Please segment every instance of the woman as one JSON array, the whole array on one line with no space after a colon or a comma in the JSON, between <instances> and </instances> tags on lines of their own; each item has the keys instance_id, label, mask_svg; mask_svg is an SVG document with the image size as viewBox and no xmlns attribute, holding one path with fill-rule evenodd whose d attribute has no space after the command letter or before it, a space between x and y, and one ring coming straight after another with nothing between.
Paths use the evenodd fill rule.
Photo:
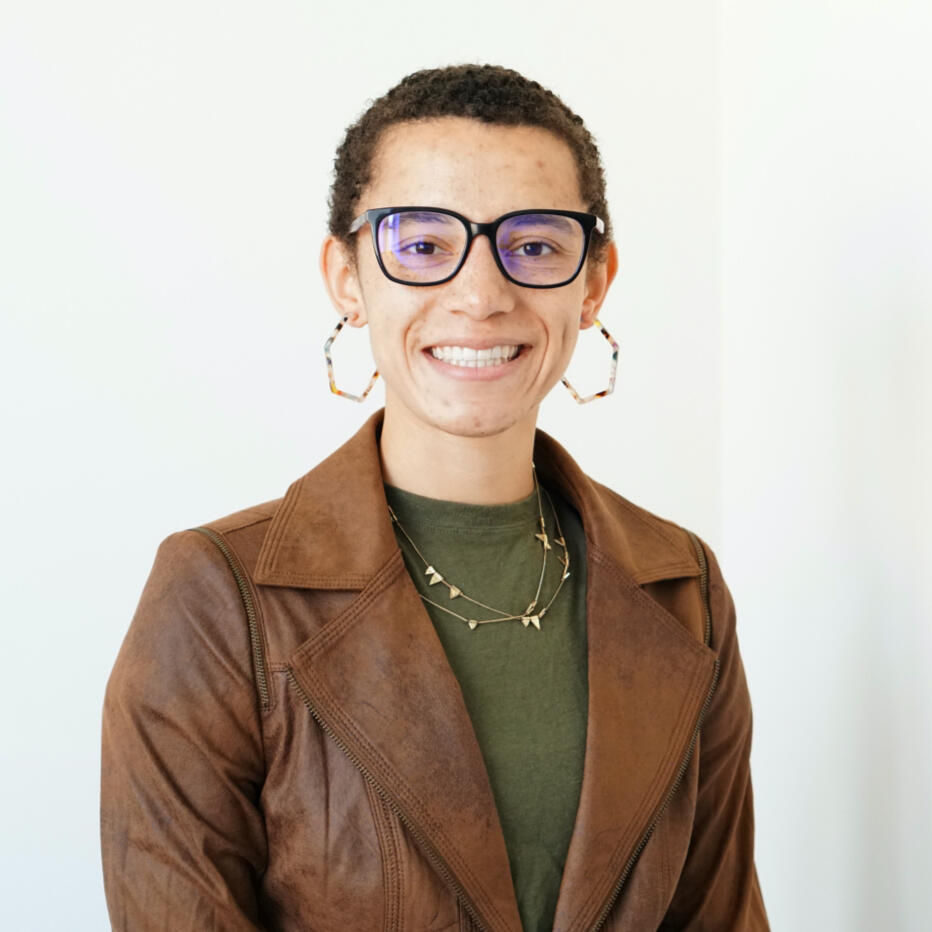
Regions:
<instances>
[{"instance_id":1,"label":"woman","mask_svg":"<svg viewBox=\"0 0 932 932\"><path fill-rule=\"evenodd\" d=\"M749 700L735 636L735 611L713 555L694 535L635 506L586 477L565 451L535 427L539 403L567 369L580 330L593 327L617 268L598 152L583 124L549 91L502 67L461 66L412 74L372 106L348 132L338 154L321 269L333 303L347 326L367 327L387 403L349 442L291 486L284 498L169 537L163 544L111 678L105 707L102 821L105 879L112 923L117 929L516 930L767 929L753 862ZM606 344L607 391L614 378L614 357Z\"/></svg>"}]
</instances>

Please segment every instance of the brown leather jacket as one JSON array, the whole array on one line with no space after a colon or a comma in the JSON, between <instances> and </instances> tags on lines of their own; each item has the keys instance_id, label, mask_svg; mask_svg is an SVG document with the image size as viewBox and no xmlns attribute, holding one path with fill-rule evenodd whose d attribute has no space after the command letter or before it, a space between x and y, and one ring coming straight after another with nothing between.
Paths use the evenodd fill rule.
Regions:
<instances>
[{"instance_id":1,"label":"brown leather jacket","mask_svg":"<svg viewBox=\"0 0 932 932\"><path fill-rule=\"evenodd\" d=\"M349 443L291 486L284 498L170 537L163 543L109 682L104 709L101 829L107 899L114 929L176 932L220 930L485 930L521 932L504 839L484 764L456 679L403 563L387 513L379 465L376 414ZM644 511L587 477L557 443L539 432L535 457L541 479L559 489L581 515L587 538L588 582L589 717L582 790L552 928L561 932L671 930L766 930L767 924L753 861L753 820L749 763L752 712L735 634L735 610L713 554L689 533Z\"/></svg>"}]
</instances>

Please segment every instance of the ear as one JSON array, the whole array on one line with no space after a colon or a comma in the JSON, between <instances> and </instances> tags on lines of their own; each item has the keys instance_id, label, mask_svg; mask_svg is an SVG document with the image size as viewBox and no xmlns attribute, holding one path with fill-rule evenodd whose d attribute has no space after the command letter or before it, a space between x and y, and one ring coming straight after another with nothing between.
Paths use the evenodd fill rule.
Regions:
<instances>
[{"instance_id":1,"label":"ear","mask_svg":"<svg viewBox=\"0 0 932 932\"><path fill-rule=\"evenodd\" d=\"M619 265L618 253L616 245L613 241L607 244L605 258L586 269L586 291L583 299L580 329L586 329L594 325L609 289L617 273Z\"/></svg>"},{"instance_id":2,"label":"ear","mask_svg":"<svg viewBox=\"0 0 932 932\"><path fill-rule=\"evenodd\" d=\"M367 313L355 263L348 253L345 243L332 235L326 238L322 244L320 256L320 270L331 301L341 317L345 317L349 326L362 327L367 323Z\"/></svg>"}]
</instances>

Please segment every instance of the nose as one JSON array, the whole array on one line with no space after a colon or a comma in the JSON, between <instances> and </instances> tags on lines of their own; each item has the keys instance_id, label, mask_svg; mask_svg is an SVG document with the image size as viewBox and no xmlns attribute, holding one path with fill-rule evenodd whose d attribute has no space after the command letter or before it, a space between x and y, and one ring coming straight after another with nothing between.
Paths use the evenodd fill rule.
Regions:
<instances>
[{"instance_id":1,"label":"nose","mask_svg":"<svg viewBox=\"0 0 932 932\"><path fill-rule=\"evenodd\" d=\"M504 276L496 263L493 251L494 247L487 235L476 235L460 270L448 285L453 286L454 308L476 319L483 319L498 313L506 313L514 309L516 301L514 287Z\"/></svg>"}]
</instances>

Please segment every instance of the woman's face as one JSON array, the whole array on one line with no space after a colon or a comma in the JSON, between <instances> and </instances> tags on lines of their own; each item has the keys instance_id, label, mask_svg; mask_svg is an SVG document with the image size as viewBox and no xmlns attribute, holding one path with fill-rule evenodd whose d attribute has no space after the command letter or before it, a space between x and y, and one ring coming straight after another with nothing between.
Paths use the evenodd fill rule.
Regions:
<instances>
[{"instance_id":1,"label":"woman's face","mask_svg":"<svg viewBox=\"0 0 932 932\"><path fill-rule=\"evenodd\" d=\"M368 224L357 233L355 269L345 258L336 240L325 243L321 261L336 307L358 327L368 322L373 355L386 387L386 409L396 421L462 436L486 436L535 423L539 403L567 369L580 328L591 326L616 266L613 250L607 263L588 262L572 283L552 289L526 288L508 281L497 267L488 237L477 236L459 273L447 283L422 288L390 281L379 269ZM515 209L544 208L586 211L578 186L576 165L570 148L557 136L537 127L488 125L469 119L447 117L392 126L382 139L374 160L372 181L360 199L359 210L393 206L427 206L451 209L475 222L487 222ZM493 350L492 365L457 365L455 357L471 355L470 350Z\"/></svg>"}]
</instances>

